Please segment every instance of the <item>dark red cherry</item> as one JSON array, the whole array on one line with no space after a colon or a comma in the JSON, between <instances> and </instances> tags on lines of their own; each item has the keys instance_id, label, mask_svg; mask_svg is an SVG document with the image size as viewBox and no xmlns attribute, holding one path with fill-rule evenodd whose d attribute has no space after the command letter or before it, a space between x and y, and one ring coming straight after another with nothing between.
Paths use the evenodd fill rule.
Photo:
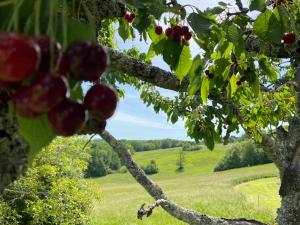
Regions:
<instances>
[{"instance_id":1,"label":"dark red cherry","mask_svg":"<svg viewBox=\"0 0 300 225\"><path fill-rule=\"evenodd\" d=\"M287 44L291 44L295 43L296 39L296 37L295 33L291 32L287 32L289 33L285 33L282 39L282 43Z\"/></svg>"},{"instance_id":2,"label":"dark red cherry","mask_svg":"<svg viewBox=\"0 0 300 225\"><path fill-rule=\"evenodd\" d=\"M51 60L54 60L52 61L53 65L53 69L55 70L61 58L61 45L57 42L52 41L51 43L49 36L40 36L34 39L35 41L39 46L41 51L41 60L38 69L39 72L46 72L46 73L50 72ZM54 58L51 58L51 53L53 54L52 57ZM51 49L52 47L52 51Z\"/></svg>"},{"instance_id":3,"label":"dark red cherry","mask_svg":"<svg viewBox=\"0 0 300 225\"><path fill-rule=\"evenodd\" d=\"M160 26L156 26L155 31L155 32L157 35L161 35L163 31L162 27Z\"/></svg>"},{"instance_id":4,"label":"dark red cherry","mask_svg":"<svg viewBox=\"0 0 300 225\"><path fill-rule=\"evenodd\" d=\"M96 119L100 121L103 121L109 118L114 114L117 104L117 97L116 93L111 87L101 84L97 84L95 85L89 89L84 99L84 104L87 110L89 110L92 116Z\"/></svg>"},{"instance_id":5,"label":"dark red cherry","mask_svg":"<svg viewBox=\"0 0 300 225\"><path fill-rule=\"evenodd\" d=\"M189 27L187 26L183 26L181 29L181 35L183 36L187 34L188 32L189 34Z\"/></svg>"},{"instance_id":6,"label":"dark red cherry","mask_svg":"<svg viewBox=\"0 0 300 225\"><path fill-rule=\"evenodd\" d=\"M171 36L173 32L172 27L171 29L170 27L166 29L165 32L166 36L170 37Z\"/></svg>"},{"instance_id":7,"label":"dark red cherry","mask_svg":"<svg viewBox=\"0 0 300 225\"><path fill-rule=\"evenodd\" d=\"M62 136L69 136L73 135L79 131L84 125L86 121L86 113L83 105L74 100L70 99L65 99L65 100L52 109L48 114L48 120L52 129L55 134Z\"/></svg>"},{"instance_id":8,"label":"dark red cherry","mask_svg":"<svg viewBox=\"0 0 300 225\"><path fill-rule=\"evenodd\" d=\"M173 34L180 35L181 37L181 33L182 29L181 26L177 25L176 24L173 28Z\"/></svg>"},{"instance_id":9,"label":"dark red cherry","mask_svg":"<svg viewBox=\"0 0 300 225\"><path fill-rule=\"evenodd\" d=\"M65 73L69 72L70 76L76 80L83 81L97 81L106 69L107 67L108 57L106 52L101 45L87 42L80 42L82 41L71 44L63 56L59 69L59 73Z\"/></svg>"},{"instance_id":10,"label":"dark red cherry","mask_svg":"<svg viewBox=\"0 0 300 225\"><path fill-rule=\"evenodd\" d=\"M40 60L40 50L39 46L30 39L22 35L14 33L8 33L0 32L0 80L12 82L18 81L22 81L31 75L37 68L39 64Z\"/></svg>"},{"instance_id":11,"label":"dark red cherry","mask_svg":"<svg viewBox=\"0 0 300 225\"><path fill-rule=\"evenodd\" d=\"M239 80L237 81L236 82L237 86L239 86L243 83L241 82L243 81Z\"/></svg>"},{"instance_id":12,"label":"dark red cherry","mask_svg":"<svg viewBox=\"0 0 300 225\"><path fill-rule=\"evenodd\" d=\"M13 98L13 103L15 111L21 116L29 118L35 118L42 115L44 113L39 113L34 111L31 107L31 102L32 92L30 88L26 88L26 87L17 91Z\"/></svg>"},{"instance_id":13,"label":"dark red cherry","mask_svg":"<svg viewBox=\"0 0 300 225\"><path fill-rule=\"evenodd\" d=\"M46 113L52 109L54 107L65 99L67 92L67 84L63 77L56 75L44 75L46 76L41 76L36 79L28 88L32 91L32 95L30 99L30 103L29 103L32 110L39 113Z\"/></svg>"},{"instance_id":14,"label":"dark red cherry","mask_svg":"<svg viewBox=\"0 0 300 225\"><path fill-rule=\"evenodd\" d=\"M184 37L185 40L188 41L191 39L192 35L192 34L193 33L189 32L185 34Z\"/></svg>"}]
</instances>

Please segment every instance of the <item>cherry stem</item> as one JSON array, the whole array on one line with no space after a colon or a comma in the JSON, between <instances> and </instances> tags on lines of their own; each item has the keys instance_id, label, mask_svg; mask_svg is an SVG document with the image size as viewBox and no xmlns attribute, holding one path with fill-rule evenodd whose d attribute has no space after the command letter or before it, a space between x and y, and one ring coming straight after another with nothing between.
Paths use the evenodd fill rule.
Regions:
<instances>
[{"instance_id":1,"label":"cherry stem","mask_svg":"<svg viewBox=\"0 0 300 225\"><path fill-rule=\"evenodd\" d=\"M62 21L63 43L63 48L64 50L67 46L67 26L68 20L67 21L68 14L67 16L68 8L67 2L68 1L64 0L63 5L63 14Z\"/></svg>"},{"instance_id":2,"label":"cherry stem","mask_svg":"<svg viewBox=\"0 0 300 225\"><path fill-rule=\"evenodd\" d=\"M48 30L47 32L50 38L50 58L50 71L52 72L54 69L54 57L55 39L55 31L56 19L55 21L56 15L56 11L57 5L56 1L51 1L50 6L49 18L48 25Z\"/></svg>"},{"instance_id":3,"label":"cherry stem","mask_svg":"<svg viewBox=\"0 0 300 225\"><path fill-rule=\"evenodd\" d=\"M34 10L34 16L35 14L34 19L35 17L34 24L34 30L35 36L41 35L40 34L40 14L41 4L41 0L37 0L35 1Z\"/></svg>"},{"instance_id":4,"label":"cherry stem","mask_svg":"<svg viewBox=\"0 0 300 225\"><path fill-rule=\"evenodd\" d=\"M194 11L192 12L196 12L193 10L197 10L199 9L195 6L190 4L187 4L182 6L183 8L188 7L189 7Z\"/></svg>"}]
</instances>

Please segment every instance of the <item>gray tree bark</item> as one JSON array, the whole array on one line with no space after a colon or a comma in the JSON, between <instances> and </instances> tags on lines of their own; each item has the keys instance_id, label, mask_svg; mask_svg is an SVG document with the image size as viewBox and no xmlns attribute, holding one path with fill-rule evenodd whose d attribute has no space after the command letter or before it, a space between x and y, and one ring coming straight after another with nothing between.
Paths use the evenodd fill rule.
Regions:
<instances>
[{"instance_id":1,"label":"gray tree bark","mask_svg":"<svg viewBox=\"0 0 300 225\"><path fill-rule=\"evenodd\" d=\"M0 101L0 195L6 187L15 180L26 172L28 162L27 158L29 151L29 147L25 140L19 135L18 131L18 127L14 117L8 113L8 106Z\"/></svg>"}]
</instances>

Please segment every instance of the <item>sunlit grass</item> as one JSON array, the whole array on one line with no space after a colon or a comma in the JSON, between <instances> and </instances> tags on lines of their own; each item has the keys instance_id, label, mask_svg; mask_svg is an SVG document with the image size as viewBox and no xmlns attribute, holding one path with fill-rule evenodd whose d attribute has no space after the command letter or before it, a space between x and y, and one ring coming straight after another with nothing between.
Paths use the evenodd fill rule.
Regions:
<instances>
[{"instance_id":1,"label":"sunlit grass","mask_svg":"<svg viewBox=\"0 0 300 225\"><path fill-rule=\"evenodd\" d=\"M267 198L260 197L260 207L251 197L255 198L256 194L255 190L259 191L259 185L245 189L242 185L235 187L235 184L239 181L263 177L277 176L277 170L273 164L268 164L259 166L230 170L222 172L214 173L213 169L216 164L224 155L226 147L219 145L213 152L206 150L185 153L185 170L182 172L176 172L176 163L178 155L178 148L165 150L137 153L133 156L139 164L144 165L154 158L160 170L158 174L149 177L159 184L170 198L176 202L186 207L191 208L212 216L235 218L239 217L256 219L270 224L274 223L275 217L274 211L277 205L266 202ZM142 203L152 204L154 201L138 183L128 174L114 174L94 180L98 183L101 191L101 196L100 201L95 201L95 206L92 215L92 224L99 225L133 225L137 224L148 225L170 225L185 224L170 216L161 209L156 209L151 217L143 219L143 221L137 220L136 215L138 209ZM268 195L273 195L278 189L278 185L273 185L272 181L263 193L267 192L267 188L269 188ZM257 180L259 183L264 186L264 180Z\"/></svg>"}]
</instances>

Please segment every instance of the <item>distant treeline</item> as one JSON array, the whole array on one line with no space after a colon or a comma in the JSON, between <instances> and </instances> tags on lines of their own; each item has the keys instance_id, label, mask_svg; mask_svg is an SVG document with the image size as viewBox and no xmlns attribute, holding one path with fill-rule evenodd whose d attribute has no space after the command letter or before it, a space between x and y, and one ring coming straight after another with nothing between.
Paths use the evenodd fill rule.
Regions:
<instances>
[{"instance_id":1,"label":"distant treeline","mask_svg":"<svg viewBox=\"0 0 300 225\"><path fill-rule=\"evenodd\" d=\"M171 148L178 147L182 147L187 144L192 144L195 142L191 141L186 141L170 139L162 139L160 140L124 140L124 142L129 143L133 148L136 152L147 151L154 150Z\"/></svg>"}]
</instances>

